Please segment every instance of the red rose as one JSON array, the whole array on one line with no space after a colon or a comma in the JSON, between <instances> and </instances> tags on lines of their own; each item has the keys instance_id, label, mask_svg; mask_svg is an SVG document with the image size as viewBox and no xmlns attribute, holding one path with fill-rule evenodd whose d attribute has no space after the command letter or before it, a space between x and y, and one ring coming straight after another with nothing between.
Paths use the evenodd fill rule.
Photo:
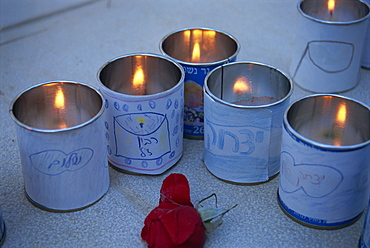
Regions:
<instances>
[{"instance_id":1,"label":"red rose","mask_svg":"<svg viewBox=\"0 0 370 248\"><path fill-rule=\"evenodd\" d=\"M163 182L161 190L161 194L158 206L151 211L144 221L145 226L142 228L141 236L147 243L150 248L158 247L159 248L165 248L178 247L185 248L190 247L192 248L203 247L206 237L205 229L201 217L190 201L190 189L189 184L185 176L181 174L170 174Z\"/></svg>"}]
</instances>

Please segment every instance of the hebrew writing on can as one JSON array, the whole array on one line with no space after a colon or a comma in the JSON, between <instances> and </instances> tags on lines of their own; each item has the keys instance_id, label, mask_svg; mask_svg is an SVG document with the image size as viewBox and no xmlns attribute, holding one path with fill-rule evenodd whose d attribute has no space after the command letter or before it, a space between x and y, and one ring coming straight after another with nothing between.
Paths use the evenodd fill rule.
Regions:
<instances>
[{"instance_id":1,"label":"hebrew writing on can","mask_svg":"<svg viewBox=\"0 0 370 248\"><path fill-rule=\"evenodd\" d=\"M343 180L343 174L337 169L327 165L315 164L296 164L294 158L289 152L283 151L281 154L281 169L280 173L283 180L280 180L280 185L282 190L287 193L292 194L299 191L303 191L307 196L317 198L324 197L334 192L339 186Z\"/></svg>"},{"instance_id":2,"label":"hebrew writing on can","mask_svg":"<svg viewBox=\"0 0 370 248\"><path fill-rule=\"evenodd\" d=\"M67 171L72 172L78 170L87 165L92 158L94 153L93 149L87 148L82 148L73 151L69 153L59 150L46 150L35 153L29 156L31 163L34 167L36 169L40 172L47 175L58 175L62 173Z\"/></svg>"},{"instance_id":3,"label":"hebrew writing on can","mask_svg":"<svg viewBox=\"0 0 370 248\"><path fill-rule=\"evenodd\" d=\"M266 151L269 151L265 148L268 147L269 137L269 131L264 130L257 127L251 127L225 126L217 125L207 120L205 124L206 135L205 139L206 145L205 147L210 150L219 155L223 155L228 156L231 152L237 155L256 155L258 158L260 154L258 154L261 150ZM256 146L263 148L264 149L256 149Z\"/></svg>"}]
</instances>

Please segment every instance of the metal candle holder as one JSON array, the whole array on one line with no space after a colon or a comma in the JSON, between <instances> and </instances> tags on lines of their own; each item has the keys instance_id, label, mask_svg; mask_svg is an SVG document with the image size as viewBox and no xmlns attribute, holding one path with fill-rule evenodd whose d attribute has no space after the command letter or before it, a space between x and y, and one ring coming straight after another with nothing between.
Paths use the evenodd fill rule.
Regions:
<instances>
[{"instance_id":1,"label":"metal candle holder","mask_svg":"<svg viewBox=\"0 0 370 248\"><path fill-rule=\"evenodd\" d=\"M105 129L108 153L108 159L114 168L128 172L143 174L161 174L175 164L182 157L183 143L183 118L184 91L183 85L184 73L182 67L175 62L161 55L139 53L137 54L130 54L113 59L102 66L98 73L99 87L105 99Z\"/></svg>"},{"instance_id":2,"label":"metal candle holder","mask_svg":"<svg viewBox=\"0 0 370 248\"><path fill-rule=\"evenodd\" d=\"M293 91L293 84L289 76L273 66L255 62L235 62L220 66L212 71L207 75L204 86L205 108L204 162L209 171L217 177L227 181L239 183L257 183L267 181L279 171L280 148L283 114Z\"/></svg>"},{"instance_id":3,"label":"metal candle holder","mask_svg":"<svg viewBox=\"0 0 370 248\"><path fill-rule=\"evenodd\" d=\"M209 72L216 67L226 63L235 61L240 49L238 41L231 35L219 30L207 28L196 27L178 30L171 33L164 37L160 43L160 49L163 54L169 56L183 66L185 72L184 87L185 91L184 134L185 138L198 139L203 139L204 130L203 89L204 79Z\"/></svg>"},{"instance_id":4,"label":"metal candle holder","mask_svg":"<svg viewBox=\"0 0 370 248\"><path fill-rule=\"evenodd\" d=\"M335 229L350 225L358 219L368 202L369 190L369 177L370 121L370 108L362 103L350 98L337 95L325 94L318 94L305 97L296 101L289 106L284 115L284 124L282 142L280 181L278 196L281 207L293 220L308 226L321 229Z\"/></svg>"},{"instance_id":5,"label":"metal candle holder","mask_svg":"<svg viewBox=\"0 0 370 248\"><path fill-rule=\"evenodd\" d=\"M26 194L29 200L35 205L46 210L57 211L70 211L82 209L96 202L107 192L109 185L109 175L105 144L103 114L104 109L102 95L95 89L85 84L66 81L54 81L33 86L27 89L17 96L11 104L10 111L11 116L15 122L20 153Z\"/></svg>"}]
</instances>

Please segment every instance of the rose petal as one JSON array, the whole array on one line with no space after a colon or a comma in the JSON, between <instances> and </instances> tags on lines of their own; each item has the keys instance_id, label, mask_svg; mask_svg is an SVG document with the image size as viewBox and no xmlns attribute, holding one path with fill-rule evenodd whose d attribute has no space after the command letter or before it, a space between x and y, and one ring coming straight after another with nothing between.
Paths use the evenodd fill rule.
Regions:
<instances>
[{"instance_id":1,"label":"rose petal","mask_svg":"<svg viewBox=\"0 0 370 248\"><path fill-rule=\"evenodd\" d=\"M163 180L163 182L161 190L160 203L163 202L176 203L180 205L184 205L193 206L193 205L190 200L190 189L188 181L186 177L182 174L171 173L168 177Z\"/></svg>"},{"instance_id":2,"label":"rose petal","mask_svg":"<svg viewBox=\"0 0 370 248\"><path fill-rule=\"evenodd\" d=\"M157 207L152 210L144 220L144 226L142 230L141 235L142 239L147 242L149 248L159 247L162 248L170 248L174 247L171 239L167 231L163 225L159 217L165 214L172 209L178 207L177 205L173 204L166 203L164 206L162 203L162 207Z\"/></svg>"},{"instance_id":3,"label":"rose petal","mask_svg":"<svg viewBox=\"0 0 370 248\"><path fill-rule=\"evenodd\" d=\"M200 216L194 207L186 206L180 206L175 208L160 216L159 217L164 227L172 240L173 244L178 245L184 244L193 235L197 236L196 244L200 244L199 247L203 246L205 238L205 231Z\"/></svg>"}]
</instances>

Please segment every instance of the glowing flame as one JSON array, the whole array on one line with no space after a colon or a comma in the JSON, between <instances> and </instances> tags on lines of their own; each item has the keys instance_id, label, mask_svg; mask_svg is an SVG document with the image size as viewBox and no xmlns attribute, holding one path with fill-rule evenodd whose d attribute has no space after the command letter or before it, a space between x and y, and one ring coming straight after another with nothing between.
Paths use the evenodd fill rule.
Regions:
<instances>
[{"instance_id":1,"label":"glowing flame","mask_svg":"<svg viewBox=\"0 0 370 248\"><path fill-rule=\"evenodd\" d=\"M253 82L249 82L247 78L244 76L239 76L234 83L233 88L233 92L237 94L243 94L248 93L246 92L252 93L253 90L252 89L250 86L250 84Z\"/></svg>"},{"instance_id":2,"label":"glowing flame","mask_svg":"<svg viewBox=\"0 0 370 248\"><path fill-rule=\"evenodd\" d=\"M58 127L59 129L63 129L67 128L67 126L65 122L60 116L60 110L64 110L65 108L65 98L64 93L61 87L58 87L57 91L55 96L54 105L57 110L57 112L59 116Z\"/></svg>"},{"instance_id":3,"label":"glowing flame","mask_svg":"<svg viewBox=\"0 0 370 248\"><path fill-rule=\"evenodd\" d=\"M192 55L192 62L199 62L200 60L200 46L198 42L196 43L195 43L193 48Z\"/></svg>"},{"instance_id":4,"label":"glowing flame","mask_svg":"<svg viewBox=\"0 0 370 248\"><path fill-rule=\"evenodd\" d=\"M65 107L65 99L64 94L61 88L62 87L58 87L58 89L55 97L54 106L58 109L64 109Z\"/></svg>"},{"instance_id":5,"label":"glowing flame","mask_svg":"<svg viewBox=\"0 0 370 248\"><path fill-rule=\"evenodd\" d=\"M335 8L335 0L328 0L327 4L328 10L329 12L333 12Z\"/></svg>"},{"instance_id":6,"label":"glowing flame","mask_svg":"<svg viewBox=\"0 0 370 248\"><path fill-rule=\"evenodd\" d=\"M144 94L144 89L145 77L144 72L141 66L138 66L135 71L133 78L133 86L135 90L136 90L138 94Z\"/></svg>"},{"instance_id":7,"label":"glowing flame","mask_svg":"<svg viewBox=\"0 0 370 248\"><path fill-rule=\"evenodd\" d=\"M345 104L341 104L339 107L336 117L336 121L338 126L344 127L345 122L347 117L347 109Z\"/></svg>"},{"instance_id":8,"label":"glowing flame","mask_svg":"<svg viewBox=\"0 0 370 248\"><path fill-rule=\"evenodd\" d=\"M347 117L347 109L345 104L343 102L339 107L336 116L336 121L337 129L333 139L333 145L338 146L342 145L341 144L343 133L343 128L344 128Z\"/></svg>"}]
</instances>

